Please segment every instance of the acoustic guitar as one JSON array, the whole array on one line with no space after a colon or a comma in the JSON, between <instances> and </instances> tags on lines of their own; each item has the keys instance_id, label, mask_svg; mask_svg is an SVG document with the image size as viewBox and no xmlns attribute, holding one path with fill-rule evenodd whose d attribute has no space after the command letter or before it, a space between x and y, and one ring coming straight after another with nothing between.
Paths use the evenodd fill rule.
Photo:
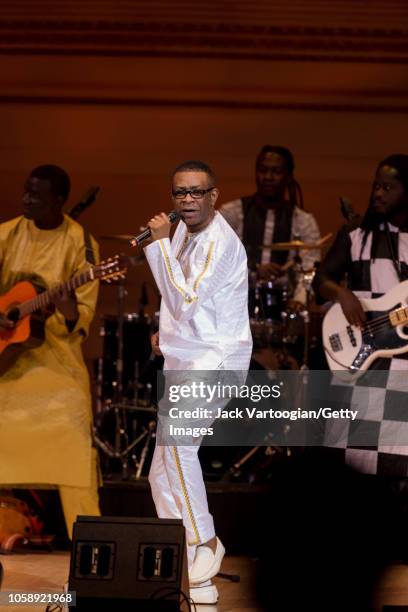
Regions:
<instances>
[{"instance_id":1,"label":"acoustic guitar","mask_svg":"<svg viewBox=\"0 0 408 612\"><path fill-rule=\"evenodd\" d=\"M117 255L87 269L72 278L66 282L39 293L33 284L28 281L20 281L10 290L0 297L0 312L15 324L12 328L6 328L0 327L0 374L4 373L16 360L22 351L38 346L44 341L45 335L44 325L47 318L52 314L51 310L46 311L47 307L53 304L54 297L64 288L69 292L93 280L99 279L109 282L125 277L127 269L127 261L125 257Z\"/></svg>"}]
</instances>

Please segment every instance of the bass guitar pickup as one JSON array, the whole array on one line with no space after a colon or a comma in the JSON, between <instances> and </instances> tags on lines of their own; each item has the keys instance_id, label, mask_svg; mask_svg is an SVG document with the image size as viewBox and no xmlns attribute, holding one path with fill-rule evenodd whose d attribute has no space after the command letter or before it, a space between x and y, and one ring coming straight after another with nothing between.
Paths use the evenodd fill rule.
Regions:
<instances>
[{"instance_id":1,"label":"bass guitar pickup","mask_svg":"<svg viewBox=\"0 0 408 612\"><path fill-rule=\"evenodd\" d=\"M341 336L337 333L336 333L329 336L329 340L331 348L334 352L342 351L343 347L340 337Z\"/></svg>"},{"instance_id":2,"label":"bass guitar pickup","mask_svg":"<svg viewBox=\"0 0 408 612\"><path fill-rule=\"evenodd\" d=\"M351 326L347 326L347 332L351 343L353 347L357 347L357 341L355 337L354 332Z\"/></svg>"}]
</instances>

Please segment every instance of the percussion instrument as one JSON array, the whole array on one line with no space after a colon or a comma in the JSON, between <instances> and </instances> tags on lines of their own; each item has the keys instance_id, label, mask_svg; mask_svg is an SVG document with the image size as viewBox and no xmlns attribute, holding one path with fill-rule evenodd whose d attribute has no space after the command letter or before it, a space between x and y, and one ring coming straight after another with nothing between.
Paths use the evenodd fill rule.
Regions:
<instances>
[{"instance_id":1,"label":"percussion instrument","mask_svg":"<svg viewBox=\"0 0 408 612\"><path fill-rule=\"evenodd\" d=\"M150 338L153 326L152 320L146 315L134 313L124 313L123 318L123 341L121 373L122 399L133 400L137 399L139 378L140 373L148 362L151 352ZM117 371L119 355L118 350L118 329L119 321L117 315L104 315L99 333L103 340L102 356L102 371L101 400L114 400L115 390L117 383Z\"/></svg>"},{"instance_id":2,"label":"percussion instrument","mask_svg":"<svg viewBox=\"0 0 408 612\"><path fill-rule=\"evenodd\" d=\"M135 479L140 478L145 462L152 453L152 443L155 437L156 421L156 409L153 405L153 394L156 381L157 360L152 355L150 337L157 328L157 319L146 314L144 309L148 302L146 284L142 283L142 288L138 312L125 312L125 299L127 294L125 280L116 284L118 294L117 313L103 316L100 331L102 342L102 357L97 360L97 404L94 422L94 442L101 452L102 464L107 471L116 470L113 462L119 462L122 478L127 479L132 468ZM131 265L138 265L142 263L140 257L127 258ZM115 240L122 239L122 235L109 237Z\"/></svg>"},{"instance_id":3,"label":"percussion instrument","mask_svg":"<svg viewBox=\"0 0 408 612\"><path fill-rule=\"evenodd\" d=\"M248 304L250 323L254 344L254 348L264 348L271 345L275 345L280 343L282 339L282 311L284 311L287 299L287 286L276 280L257 280L249 287L248 300Z\"/></svg>"},{"instance_id":4,"label":"percussion instrument","mask_svg":"<svg viewBox=\"0 0 408 612\"><path fill-rule=\"evenodd\" d=\"M258 249L264 249L286 251L293 250L297 251L310 250L321 249L325 247L332 236L332 233L329 233L317 241L309 243L296 239L287 242L273 243L269 245L260 245Z\"/></svg>"},{"instance_id":5,"label":"percussion instrument","mask_svg":"<svg viewBox=\"0 0 408 612\"><path fill-rule=\"evenodd\" d=\"M281 317L281 313L285 306L288 295L287 285L280 283L275 280L270 280L266 281L257 281L254 287L249 287L249 297L248 301L249 315L252 320L280 321Z\"/></svg>"},{"instance_id":6,"label":"percussion instrument","mask_svg":"<svg viewBox=\"0 0 408 612\"><path fill-rule=\"evenodd\" d=\"M280 349L296 358L300 366L307 367L310 355L310 351L321 344L321 329L322 315L313 303L312 284L316 269L303 270L301 254L305 251L324 249L332 236L331 232L316 242L306 242L296 239L286 242L274 243L270 245L260 245L258 249L264 249L295 252L294 261L287 262L284 267L288 273L286 277L270 277L270 279L260 279L256 273L251 273L249 296L249 309L251 329L253 335L255 358L257 351L272 350ZM295 302L294 298L298 291L300 287L303 294L302 303Z\"/></svg>"}]
</instances>

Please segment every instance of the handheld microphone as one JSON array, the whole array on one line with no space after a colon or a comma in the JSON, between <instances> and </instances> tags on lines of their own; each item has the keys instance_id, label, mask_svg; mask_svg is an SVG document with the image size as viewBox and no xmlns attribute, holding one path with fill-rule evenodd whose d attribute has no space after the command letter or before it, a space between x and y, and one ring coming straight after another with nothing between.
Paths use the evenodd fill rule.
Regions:
<instances>
[{"instance_id":1,"label":"handheld microphone","mask_svg":"<svg viewBox=\"0 0 408 612\"><path fill-rule=\"evenodd\" d=\"M79 217L81 213L95 201L97 195L100 190L100 186L96 186L90 188L79 202L73 208L68 211L68 216L75 220Z\"/></svg>"},{"instance_id":2,"label":"handheld microphone","mask_svg":"<svg viewBox=\"0 0 408 612\"><path fill-rule=\"evenodd\" d=\"M140 245L143 241L151 236L151 232L150 228L148 228L138 235L133 237L129 242L130 246L134 247ZM175 223L180 217L179 213L177 211L173 210L168 215L169 220L171 224Z\"/></svg>"}]
</instances>

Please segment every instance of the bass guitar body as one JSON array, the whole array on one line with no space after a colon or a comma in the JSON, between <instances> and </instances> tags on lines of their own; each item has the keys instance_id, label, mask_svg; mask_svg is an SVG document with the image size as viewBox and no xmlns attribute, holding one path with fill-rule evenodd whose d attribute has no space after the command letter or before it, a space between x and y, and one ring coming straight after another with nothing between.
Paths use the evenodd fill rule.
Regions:
<instances>
[{"instance_id":1,"label":"bass guitar body","mask_svg":"<svg viewBox=\"0 0 408 612\"><path fill-rule=\"evenodd\" d=\"M381 357L391 357L408 352L408 281L404 281L379 298L360 300L367 319L365 325L361 328L349 324L345 317L339 304L334 304L327 313L323 322L323 328L322 332L324 348L329 366L332 371L346 371L351 378L357 378L367 370L375 360Z\"/></svg>"}]
</instances>

